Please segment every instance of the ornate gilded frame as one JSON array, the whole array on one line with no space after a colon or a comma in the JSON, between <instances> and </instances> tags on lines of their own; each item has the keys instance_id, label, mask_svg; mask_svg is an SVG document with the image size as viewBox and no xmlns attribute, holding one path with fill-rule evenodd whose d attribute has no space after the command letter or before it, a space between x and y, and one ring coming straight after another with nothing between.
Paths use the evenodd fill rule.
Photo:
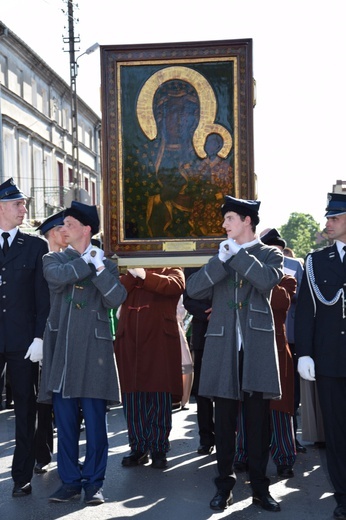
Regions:
<instances>
[{"instance_id":1,"label":"ornate gilded frame","mask_svg":"<svg viewBox=\"0 0 346 520\"><path fill-rule=\"evenodd\" d=\"M253 151L253 111L254 101L252 63L252 39L220 41L115 46L101 46L102 155L104 236L106 254L115 254L123 265L171 265L175 262L191 265L202 263L200 258L215 253L223 233L220 209L225 193L244 198L255 198L255 183Z\"/></svg>"}]
</instances>

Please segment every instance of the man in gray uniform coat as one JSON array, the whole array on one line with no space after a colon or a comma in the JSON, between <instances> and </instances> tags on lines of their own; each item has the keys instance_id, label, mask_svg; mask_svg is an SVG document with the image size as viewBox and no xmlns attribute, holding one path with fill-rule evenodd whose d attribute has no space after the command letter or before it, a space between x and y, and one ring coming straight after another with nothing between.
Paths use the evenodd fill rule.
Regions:
<instances>
[{"instance_id":1,"label":"man in gray uniform coat","mask_svg":"<svg viewBox=\"0 0 346 520\"><path fill-rule=\"evenodd\" d=\"M269 399L280 399L281 393L273 317L270 305L271 290L279 283L283 275L283 254L276 248L264 245L256 236L256 226L259 222L258 213L260 202L226 196L221 210L224 218L223 226L228 236L219 246L219 252L202 268L188 278L186 288L188 295L194 299L211 298L212 310L207 331L201 371L199 394L213 398L215 403L215 438L218 474L215 480L217 491L209 506L215 510L223 510L233 502L232 491L236 481L233 465L235 450L235 435L239 401L244 399L249 461L249 474L253 495L253 503L269 511L280 511L280 505L269 495L269 480L266 476L270 442Z\"/></svg>"},{"instance_id":2,"label":"man in gray uniform coat","mask_svg":"<svg viewBox=\"0 0 346 520\"><path fill-rule=\"evenodd\" d=\"M44 336L42 373L39 394L39 402L53 402L54 414L58 432L58 452L57 456L58 470L62 485L49 499L53 502L64 502L80 496L83 487L85 493L85 503L97 505L104 502L102 487L106 469L108 452L108 443L106 423L106 413L107 401L120 401L117 373L108 310L119 306L126 299L126 290L120 282L117 266L110 260L105 259L103 251L91 245L91 236L99 232L99 222L96 207L73 201L71 207L65 210L64 233L68 247L62 252L51 252L43 257L43 271L51 293L51 307ZM80 426L80 406L85 420L87 441L85 461L81 469L78 461L78 446Z\"/></svg>"}]
</instances>

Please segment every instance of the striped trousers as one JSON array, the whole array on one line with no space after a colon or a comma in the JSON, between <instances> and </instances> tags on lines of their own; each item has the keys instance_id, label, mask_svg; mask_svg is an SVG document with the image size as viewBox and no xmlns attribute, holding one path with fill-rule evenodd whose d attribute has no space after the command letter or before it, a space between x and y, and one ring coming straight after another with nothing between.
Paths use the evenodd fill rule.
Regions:
<instances>
[{"instance_id":1,"label":"striped trousers","mask_svg":"<svg viewBox=\"0 0 346 520\"><path fill-rule=\"evenodd\" d=\"M131 450L143 452L160 452L167 453L169 450L169 437L172 427L172 399L170 393L158 392L133 392L122 394L124 412L127 423L129 443Z\"/></svg>"}]
</instances>

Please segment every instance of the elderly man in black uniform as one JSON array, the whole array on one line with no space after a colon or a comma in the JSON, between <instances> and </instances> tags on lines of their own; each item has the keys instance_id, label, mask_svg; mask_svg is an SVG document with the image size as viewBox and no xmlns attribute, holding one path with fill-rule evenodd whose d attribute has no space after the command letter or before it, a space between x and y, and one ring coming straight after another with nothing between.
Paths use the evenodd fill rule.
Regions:
<instances>
[{"instance_id":1,"label":"elderly man in black uniform","mask_svg":"<svg viewBox=\"0 0 346 520\"><path fill-rule=\"evenodd\" d=\"M339 520L346 520L346 318L345 297L346 275L346 194L330 193L328 197L326 229L329 239L335 243L310 254L306 257L305 268L297 304L295 320L295 336L298 359L298 371L302 378L312 381L316 380L325 430L327 463L330 479L334 488L334 494L337 504L333 517Z\"/></svg>"},{"instance_id":2,"label":"elderly man in black uniform","mask_svg":"<svg viewBox=\"0 0 346 520\"><path fill-rule=\"evenodd\" d=\"M15 447L12 465L12 477L14 482L13 497L25 496L31 493L31 481L35 460L35 446L34 442L36 414L35 379L37 375L38 363L42 358L42 338L49 310L49 295L48 286L43 276L42 265L42 256L48 252L47 242L38 237L21 232L19 228L23 221L27 212L26 205L26 197L15 184L12 178L0 185L0 263L1 267L0 296L1 305L0 322L0 375L6 364L11 383L14 402L15 418Z\"/></svg>"}]
</instances>

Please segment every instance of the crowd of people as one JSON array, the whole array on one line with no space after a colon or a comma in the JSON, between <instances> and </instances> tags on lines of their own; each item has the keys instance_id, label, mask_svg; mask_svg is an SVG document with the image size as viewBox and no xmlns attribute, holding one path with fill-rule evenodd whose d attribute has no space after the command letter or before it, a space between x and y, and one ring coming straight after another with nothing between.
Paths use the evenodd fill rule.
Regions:
<instances>
[{"instance_id":1,"label":"crowd of people","mask_svg":"<svg viewBox=\"0 0 346 520\"><path fill-rule=\"evenodd\" d=\"M33 473L46 473L53 451L53 426L57 427L57 468L62 485L48 498L52 502L65 502L80 497L83 491L86 505L102 504L108 454L107 410L110 405L121 403L126 421L130 452L121 460L125 469L150 462L154 469L163 470L167 467L173 409L177 401L184 408L192 394L197 404L198 442L197 452L202 455L216 454L217 470L214 493L209 504L213 511L222 511L232 505L237 471L248 471L253 504L270 512L280 512L281 504L271 495L267 466L271 454L280 477L293 478L296 453L307 449L297 440L297 414L300 409L306 425L319 422L322 426L307 435L326 448L327 464L336 502L333 518L346 520L346 315L344 287L346 283L346 194L329 194L326 228L331 245L309 254L303 262L297 260L275 227L258 233L260 201L239 199L227 194L220 209L226 238L220 242L218 252L200 267L129 268L122 273L92 238L99 232L100 223L96 207L73 201L70 207L46 219L37 229L41 236L23 233L20 228L26 216L26 196L10 178L0 186L0 261L1 265L0 374L8 373L14 402L15 424L15 446L12 463L13 497L30 496ZM86 440L85 459L81 462L79 456L81 415L85 424ZM191 328L188 343L184 321L188 314Z\"/></svg>"}]
</instances>

